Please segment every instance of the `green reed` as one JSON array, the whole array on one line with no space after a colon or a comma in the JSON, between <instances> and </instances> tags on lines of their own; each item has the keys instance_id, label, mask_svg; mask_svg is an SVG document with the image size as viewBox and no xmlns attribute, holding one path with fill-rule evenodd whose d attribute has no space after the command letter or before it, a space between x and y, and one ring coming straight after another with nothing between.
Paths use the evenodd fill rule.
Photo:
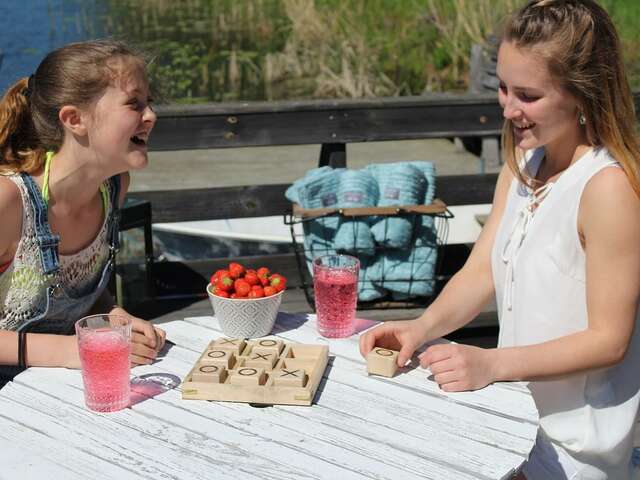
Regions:
<instances>
[{"instance_id":1,"label":"green reed","mask_svg":"<svg viewBox=\"0 0 640 480\"><path fill-rule=\"evenodd\" d=\"M153 82L159 87L165 101L191 103L207 101L272 100L315 97L320 98L416 95L431 91L466 90L469 78L469 54L472 43L484 43L488 35L496 32L497 26L506 13L522 4L521 0L101 0L103 9L97 21L106 34L125 39L149 53L152 59L150 67ZM603 0L602 4L611 12L621 32L633 85L640 86L640 62L639 35L634 21L640 13L640 3L633 0Z\"/></svg>"}]
</instances>

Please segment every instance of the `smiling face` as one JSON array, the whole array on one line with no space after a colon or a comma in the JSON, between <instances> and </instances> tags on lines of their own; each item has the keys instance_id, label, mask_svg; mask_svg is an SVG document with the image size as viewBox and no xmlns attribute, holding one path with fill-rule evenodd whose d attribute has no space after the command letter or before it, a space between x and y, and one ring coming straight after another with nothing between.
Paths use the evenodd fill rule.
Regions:
<instances>
[{"instance_id":1,"label":"smiling face","mask_svg":"<svg viewBox=\"0 0 640 480\"><path fill-rule=\"evenodd\" d=\"M568 151L583 142L584 132L578 123L579 105L575 98L559 85L552 77L544 60L530 49L521 49L511 42L502 42L498 55L497 74L500 81L499 100L504 116L512 125L515 146L523 150L545 146L548 155L550 151Z\"/></svg>"},{"instance_id":2,"label":"smiling face","mask_svg":"<svg viewBox=\"0 0 640 480\"><path fill-rule=\"evenodd\" d=\"M116 173L133 169L143 168L148 164L147 151L147 140L156 120L156 115L151 108L148 85L143 76L134 74L121 77L109 85L93 105L88 114L89 118L87 134L89 145L95 156L107 169Z\"/></svg>"}]
</instances>

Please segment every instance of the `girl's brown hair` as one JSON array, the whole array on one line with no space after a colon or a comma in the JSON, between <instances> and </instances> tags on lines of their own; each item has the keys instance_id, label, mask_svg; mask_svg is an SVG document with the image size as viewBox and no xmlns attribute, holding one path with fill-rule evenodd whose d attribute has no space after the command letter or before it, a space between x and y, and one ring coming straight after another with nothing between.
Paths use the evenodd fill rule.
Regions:
<instances>
[{"instance_id":1,"label":"girl's brown hair","mask_svg":"<svg viewBox=\"0 0 640 480\"><path fill-rule=\"evenodd\" d=\"M636 119L634 103L621 56L620 41L614 25L606 11L593 0L532 0L507 20L502 36L502 41L511 42L518 48L527 49L540 56L546 63L553 78L576 99L586 120L585 128L588 141L593 147L605 147L624 169L636 193L640 196L640 148L636 134ZM520 171L515 145L512 121L504 120L502 142L508 165L523 183L533 185L533 180Z\"/></svg>"},{"instance_id":2,"label":"girl's brown hair","mask_svg":"<svg viewBox=\"0 0 640 480\"><path fill-rule=\"evenodd\" d=\"M142 56L121 42L109 40L99 40L69 44L48 54L30 78L22 78L9 88L0 102L0 174L23 172L32 173L42 168L46 151L58 151L64 141L64 129L58 117L60 109L67 104L83 108L88 107L108 86L140 74L146 81L145 62Z\"/></svg>"}]
</instances>

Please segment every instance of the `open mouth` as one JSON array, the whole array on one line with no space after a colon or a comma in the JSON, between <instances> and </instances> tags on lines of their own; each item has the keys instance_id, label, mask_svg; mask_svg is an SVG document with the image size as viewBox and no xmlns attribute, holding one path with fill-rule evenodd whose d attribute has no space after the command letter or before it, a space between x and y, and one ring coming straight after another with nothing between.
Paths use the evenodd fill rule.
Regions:
<instances>
[{"instance_id":1,"label":"open mouth","mask_svg":"<svg viewBox=\"0 0 640 480\"><path fill-rule=\"evenodd\" d=\"M528 130L532 129L536 124L534 123L526 123L528 124L524 124L520 125L514 124L514 128L518 131L522 132Z\"/></svg>"},{"instance_id":2,"label":"open mouth","mask_svg":"<svg viewBox=\"0 0 640 480\"><path fill-rule=\"evenodd\" d=\"M138 136L135 135L130 138L130 140L131 142L139 146L145 146L148 144L147 143L146 139L144 139Z\"/></svg>"}]
</instances>

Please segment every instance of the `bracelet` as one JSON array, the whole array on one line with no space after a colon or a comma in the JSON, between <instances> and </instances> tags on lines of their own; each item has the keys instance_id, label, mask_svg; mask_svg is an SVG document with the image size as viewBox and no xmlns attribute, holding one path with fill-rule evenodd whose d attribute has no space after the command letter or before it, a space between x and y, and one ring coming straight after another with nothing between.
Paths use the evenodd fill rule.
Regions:
<instances>
[{"instance_id":1,"label":"bracelet","mask_svg":"<svg viewBox=\"0 0 640 480\"><path fill-rule=\"evenodd\" d=\"M26 341L27 333L24 331L20 331L18 334L18 366L23 369L27 368L26 361Z\"/></svg>"}]
</instances>

